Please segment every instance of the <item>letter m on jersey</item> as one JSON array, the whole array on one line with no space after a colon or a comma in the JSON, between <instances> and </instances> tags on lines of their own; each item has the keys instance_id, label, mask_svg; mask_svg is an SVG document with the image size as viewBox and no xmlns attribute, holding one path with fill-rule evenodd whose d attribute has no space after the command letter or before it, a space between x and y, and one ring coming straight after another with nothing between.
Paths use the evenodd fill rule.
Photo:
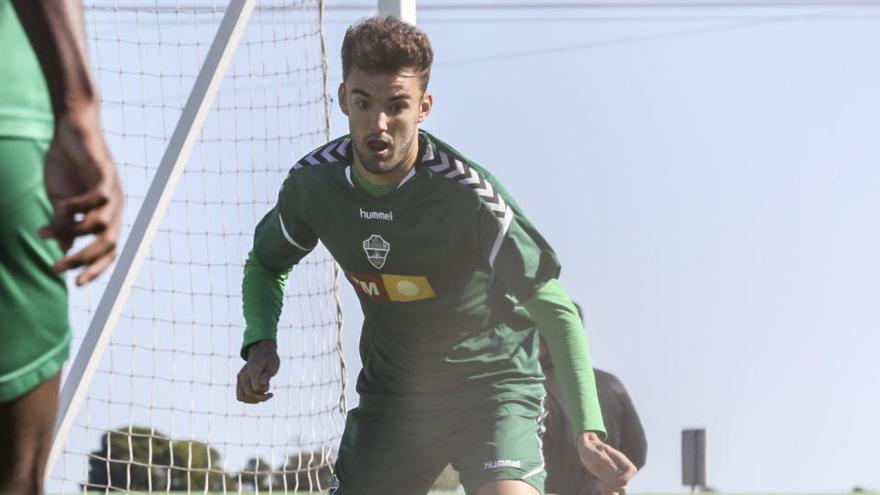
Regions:
<instances>
[{"instance_id":1,"label":"letter m on jersey","mask_svg":"<svg viewBox=\"0 0 880 495\"><path fill-rule=\"evenodd\" d=\"M402 275L346 272L355 290L367 296L375 302L408 302L434 298L436 295L426 276L412 275Z\"/></svg>"},{"instance_id":2,"label":"letter m on jersey","mask_svg":"<svg viewBox=\"0 0 880 495\"><path fill-rule=\"evenodd\" d=\"M369 297L375 302L385 302L389 301L388 293L385 289L383 281L380 274L362 273L356 273L346 272L356 292L362 293Z\"/></svg>"}]
</instances>

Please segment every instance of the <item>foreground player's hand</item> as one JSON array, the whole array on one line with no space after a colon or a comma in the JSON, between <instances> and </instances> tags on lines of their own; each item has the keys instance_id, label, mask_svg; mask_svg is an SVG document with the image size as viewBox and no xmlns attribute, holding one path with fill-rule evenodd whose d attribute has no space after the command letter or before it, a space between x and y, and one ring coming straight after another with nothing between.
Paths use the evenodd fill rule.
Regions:
<instances>
[{"instance_id":1,"label":"foreground player's hand","mask_svg":"<svg viewBox=\"0 0 880 495\"><path fill-rule=\"evenodd\" d=\"M76 279L76 284L82 286L98 277L116 258L116 250L124 200L116 168L100 129L97 104L57 118L54 137L47 152L44 175L47 192L54 211L51 223L39 230L42 237L56 239L65 255L54 265L53 269L57 274L72 268L85 267ZM86 246L74 253L67 253L76 238L88 235L95 235Z\"/></svg>"},{"instance_id":2,"label":"foreground player's hand","mask_svg":"<svg viewBox=\"0 0 880 495\"><path fill-rule=\"evenodd\" d=\"M276 341L271 340L262 340L249 345L247 361L238 374L237 381L237 399L242 402L253 404L266 401L274 395L269 392L270 379L277 374L280 364L280 359L277 353Z\"/></svg>"},{"instance_id":3,"label":"foreground player's hand","mask_svg":"<svg viewBox=\"0 0 880 495\"><path fill-rule=\"evenodd\" d=\"M594 432L582 432L577 441L577 447L580 458L584 466L599 479L602 495L624 495L628 481L635 476L637 469L624 454L601 441Z\"/></svg>"}]
</instances>

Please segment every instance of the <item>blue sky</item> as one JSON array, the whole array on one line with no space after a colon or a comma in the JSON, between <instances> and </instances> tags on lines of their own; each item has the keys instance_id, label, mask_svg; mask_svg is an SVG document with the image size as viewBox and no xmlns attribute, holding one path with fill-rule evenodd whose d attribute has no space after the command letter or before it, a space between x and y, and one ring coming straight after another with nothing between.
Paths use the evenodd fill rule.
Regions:
<instances>
[{"instance_id":1,"label":"blue sky","mask_svg":"<svg viewBox=\"0 0 880 495\"><path fill-rule=\"evenodd\" d=\"M876 220L880 207L880 70L873 54L880 45L880 8L842 6L830 8L689 9L419 12L419 22L432 38L436 59L431 85L436 106L425 126L497 176L557 251L563 263L562 283L584 308L595 365L617 374L629 389L649 436L648 465L632 484L633 492L680 490L680 429L707 427L709 484L725 491L846 491L856 485L880 489L875 447L880 441L880 367L875 356L880 343L880 235ZM333 388L303 391L309 375L332 376L332 351L316 364L306 360L282 368L271 403L246 407L235 403L229 383L238 369L240 270L256 220L268 208L289 165L322 138L316 133L294 142L282 136L292 130L323 126L316 30L301 18L316 13L293 6L274 17L271 10L256 14L193 156L94 385L69 448L94 451L102 431L125 423L150 424L175 438L215 439L229 470L271 447L271 464L278 465L289 453L289 440L325 443L341 425L288 421L290 411L307 412L318 403L334 406ZM132 220L221 13L179 15L99 11L89 29L105 102L103 119L129 195L128 221ZM283 320L307 329L287 342L287 354L325 352L321 325L335 318L332 296L291 297ZM341 77L338 54L344 28L370 10L333 10L348 1L329 0L325 29L331 96ZM343 283L349 406L353 404L360 312L350 289ZM76 344L100 295L101 283L72 295ZM327 284L328 265L309 263L295 271L291 284ZM74 487L85 479L84 463L70 454L59 478ZM346 133L347 124L333 101L332 134ZM302 38L309 49L288 52L288 42ZM152 405L135 402L147 394Z\"/></svg>"},{"instance_id":2,"label":"blue sky","mask_svg":"<svg viewBox=\"0 0 880 495\"><path fill-rule=\"evenodd\" d=\"M420 12L419 23L432 39L437 59L431 82L436 106L425 127L495 173L557 250L563 263L562 283L585 309L595 364L620 376L632 395L649 435L648 464L632 484L632 491L679 490L680 486L680 430L697 426L708 428L708 483L726 491L846 491L856 485L880 488L876 451L880 430L875 419L880 406L880 367L875 356L880 343L880 231L876 228L880 205L880 68L871 54L880 41L879 9L827 8L669 10L661 9L522 13L521 17L556 17L557 21L498 21L521 14ZM338 51L345 23L358 15L330 11L327 31L331 87L339 82ZM357 306L351 293L345 292L347 336L357 338ZM346 132L346 122L337 110L333 122L334 133ZM558 17L607 19L562 21Z\"/></svg>"}]
</instances>

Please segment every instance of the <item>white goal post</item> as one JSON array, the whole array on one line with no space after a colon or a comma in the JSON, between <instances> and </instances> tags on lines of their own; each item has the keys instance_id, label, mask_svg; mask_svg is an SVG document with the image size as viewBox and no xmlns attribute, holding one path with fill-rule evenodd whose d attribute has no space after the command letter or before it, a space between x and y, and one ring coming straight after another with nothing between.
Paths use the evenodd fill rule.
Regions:
<instances>
[{"instance_id":1,"label":"white goal post","mask_svg":"<svg viewBox=\"0 0 880 495\"><path fill-rule=\"evenodd\" d=\"M46 470L51 471L63 445L74 417L126 301L173 193L222 80L257 0L231 0L172 136L119 258L77 355L66 377L59 399L59 412Z\"/></svg>"},{"instance_id":2,"label":"white goal post","mask_svg":"<svg viewBox=\"0 0 880 495\"><path fill-rule=\"evenodd\" d=\"M241 273L257 222L275 203L278 189L290 166L302 155L331 139L323 0L85 0L84 5L91 60L102 92L102 124L121 175L127 203L123 227L124 246L109 278L69 292L73 359L64 373L56 428L47 468L46 493L126 492L247 493L321 493L327 488L344 422L346 382L338 267L322 246L292 270L277 336L283 368L273 381L274 399L259 405L244 405L235 400L235 375L243 362L237 352L242 338ZM378 0L377 11L416 24L415 0Z\"/></svg>"}]
</instances>

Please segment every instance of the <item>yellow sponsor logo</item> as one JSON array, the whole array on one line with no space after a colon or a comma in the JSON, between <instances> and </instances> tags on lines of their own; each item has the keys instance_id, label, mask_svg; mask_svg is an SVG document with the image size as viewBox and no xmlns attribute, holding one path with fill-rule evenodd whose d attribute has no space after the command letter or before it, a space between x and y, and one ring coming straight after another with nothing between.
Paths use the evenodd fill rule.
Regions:
<instances>
[{"instance_id":1,"label":"yellow sponsor logo","mask_svg":"<svg viewBox=\"0 0 880 495\"><path fill-rule=\"evenodd\" d=\"M345 272L355 289L369 297L372 301L382 303L390 301L399 302L408 302L422 300L437 297L426 276L397 275L391 274Z\"/></svg>"},{"instance_id":2,"label":"yellow sponsor logo","mask_svg":"<svg viewBox=\"0 0 880 495\"><path fill-rule=\"evenodd\" d=\"M390 301L405 302L434 298L436 295L426 276L412 276L383 274L381 276Z\"/></svg>"}]
</instances>

